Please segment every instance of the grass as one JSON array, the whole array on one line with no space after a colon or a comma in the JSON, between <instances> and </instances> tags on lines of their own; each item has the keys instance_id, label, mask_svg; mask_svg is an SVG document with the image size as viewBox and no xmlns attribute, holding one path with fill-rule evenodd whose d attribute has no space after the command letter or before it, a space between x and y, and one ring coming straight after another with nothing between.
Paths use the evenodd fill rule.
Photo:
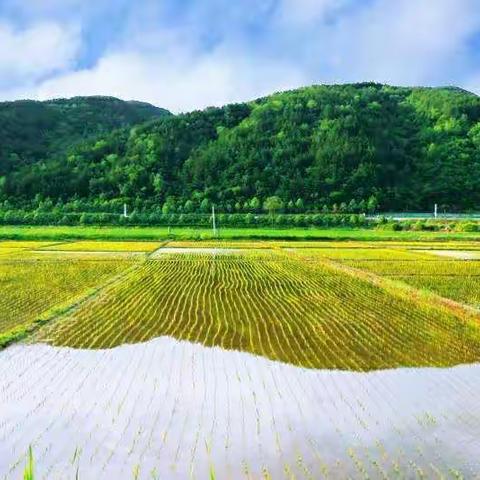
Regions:
<instances>
[{"instance_id":1,"label":"grass","mask_svg":"<svg viewBox=\"0 0 480 480\"><path fill-rule=\"evenodd\" d=\"M88 240L152 240L156 241L168 239L183 240L207 240L213 238L212 230L203 228L177 227L170 229L166 227L124 227L68 226L0 226L0 240L48 240L52 241L81 239ZM219 239L290 240L352 240L375 241L388 240L417 241L480 240L480 233L460 232L416 232L404 231L396 232L372 229L333 228L329 229L304 229L300 228L280 229L258 228L224 228L219 231Z\"/></svg>"}]
</instances>

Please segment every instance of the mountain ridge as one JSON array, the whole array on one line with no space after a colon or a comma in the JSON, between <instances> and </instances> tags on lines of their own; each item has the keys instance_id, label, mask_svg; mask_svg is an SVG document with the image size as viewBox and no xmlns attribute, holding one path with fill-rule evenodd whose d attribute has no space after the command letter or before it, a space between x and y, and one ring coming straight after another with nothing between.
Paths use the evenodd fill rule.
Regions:
<instances>
[{"instance_id":1,"label":"mountain ridge","mask_svg":"<svg viewBox=\"0 0 480 480\"><path fill-rule=\"evenodd\" d=\"M205 210L211 202L226 212L253 212L270 196L279 196L287 211L311 211L334 210L344 205L373 201L382 210L409 210L430 209L433 203L452 210L480 209L480 96L457 87L397 87L369 82L357 84L309 86L265 96L255 100L173 115L166 113L95 135L28 167L17 165L1 179L0 199L10 204L31 205L34 200L49 198L54 202L105 205L126 201L140 210L165 207L165 211L187 212Z\"/></svg>"}]
</instances>

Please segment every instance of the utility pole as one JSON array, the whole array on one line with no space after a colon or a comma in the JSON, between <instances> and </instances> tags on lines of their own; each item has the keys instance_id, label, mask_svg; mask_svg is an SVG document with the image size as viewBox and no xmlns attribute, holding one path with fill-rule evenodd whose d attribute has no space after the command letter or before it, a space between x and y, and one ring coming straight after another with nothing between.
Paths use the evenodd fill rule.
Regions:
<instances>
[{"instance_id":1,"label":"utility pole","mask_svg":"<svg viewBox=\"0 0 480 480\"><path fill-rule=\"evenodd\" d=\"M438 206L435 202L434 209L434 218L436 219L438 215Z\"/></svg>"},{"instance_id":2,"label":"utility pole","mask_svg":"<svg viewBox=\"0 0 480 480\"><path fill-rule=\"evenodd\" d=\"M213 236L216 237L217 235L216 223L215 216L215 209L213 203L212 206L212 218Z\"/></svg>"},{"instance_id":3,"label":"utility pole","mask_svg":"<svg viewBox=\"0 0 480 480\"><path fill-rule=\"evenodd\" d=\"M124 210L123 217L126 218L128 217L127 212L127 205L128 204L124 203Z\"/></svg>"}]
</instances>

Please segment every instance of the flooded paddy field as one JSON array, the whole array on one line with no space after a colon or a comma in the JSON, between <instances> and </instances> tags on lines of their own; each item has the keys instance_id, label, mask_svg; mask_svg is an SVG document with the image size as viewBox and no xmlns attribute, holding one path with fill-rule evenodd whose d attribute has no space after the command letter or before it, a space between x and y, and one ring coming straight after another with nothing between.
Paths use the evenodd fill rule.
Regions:
<instances>
[{"instance_id":1,"label":"flooded paddy field","mask_svg":"<svg viewBox=\"0 0 480 480\"><path fill-rule=\"evenodd\" d=\"M480 385L480 365L466 365L445 369L395 369L367 373L304 369L246 353L206 347L162 336L145 344L129 345L107 350L79 350L41 345L13 346L0 356L0 372L2 376L0 441L0 472L3 478L20 478L25 454L31 442L35 447L38 478L55 479L74 478L77 468L82 479L133 478L137 469L139 478L207 478L212 470L218 478L365 478L395 477L396 470L411 479L422 472L428 479L457 472L468 479L480 469L480 416L478 412Z\"/></svg>"},{"instance_id":2,"label":"flooded paddy field","mask_svg":"<svg viewBox=\"0 0 480 480\"><path fill-rule=\"evenodd\" d=\"M468 478L480 478L480 314L477 301L480 260L432 255L435 245L351 242L343 245L308 242L220 242L204 242L102 242L28 243L0 242L0 283L2 294L0 312L0 438L0 479L21 479L31 446L37 479L167 479ZM476 245L462 244L462 251L475 251Z\"/></svg>"}]
</instances>

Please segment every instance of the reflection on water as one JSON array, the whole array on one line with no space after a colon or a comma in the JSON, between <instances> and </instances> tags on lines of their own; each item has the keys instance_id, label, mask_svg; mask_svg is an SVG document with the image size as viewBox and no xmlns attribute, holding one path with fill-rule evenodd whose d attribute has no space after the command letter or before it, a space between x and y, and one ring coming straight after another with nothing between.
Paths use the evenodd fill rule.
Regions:
<instances>
[{"instance_id":1,"label":"reflection on water","mask_svg":"<svg viewBox=\"0 0 480 480\"><path fill-rule=\"evenodd\" d=\"M272 361L246 353L210 348L162 337L143 344L123 346L110 350L85 351L39 345L13 346L0 354L0 478L19 479L29 443L33 445L39 478L57 479L74 478L78 466L80 479L207 479L212 468L218 479L261 478L343 478L347 476L381 478L401 472L401 476L414 477L422 473L428 478L457 471L470 478L480 471L480 365L459 366L449 369L402 369L364 373L305 369Z\"/></svg>"}]
</instances>

